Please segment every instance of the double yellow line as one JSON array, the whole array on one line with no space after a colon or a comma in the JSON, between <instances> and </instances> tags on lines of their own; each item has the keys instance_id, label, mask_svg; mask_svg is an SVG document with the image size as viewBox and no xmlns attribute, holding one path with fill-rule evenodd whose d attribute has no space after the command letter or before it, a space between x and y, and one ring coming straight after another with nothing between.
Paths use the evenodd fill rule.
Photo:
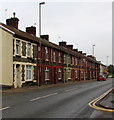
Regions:
<instances>
[{"instance_id":1,"label":"double yellow line","mask_svg":"<svg viewBox=\"0 0 114 120\"><path fill-rule=\"evenodd\" d=\"M112 88L110 89L106 92L100 96L93 100L89 103L89 106L95 109L101 110L105 111L114 112L114 110L112 109L108 109L100 107L99 107L95 104L104 97L110 92L112 91Z\"/></svg>"}]
</instances>

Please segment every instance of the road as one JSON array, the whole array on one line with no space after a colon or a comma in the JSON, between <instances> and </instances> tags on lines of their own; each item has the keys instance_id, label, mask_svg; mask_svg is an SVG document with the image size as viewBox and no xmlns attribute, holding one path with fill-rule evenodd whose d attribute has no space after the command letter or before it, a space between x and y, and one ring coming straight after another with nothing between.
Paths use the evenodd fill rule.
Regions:
<instances>
[{"instance_id":1,"label":"road","mask_svg":"<svg viewBox=\"0 0 114 120\"><path fill-rule=\"evenodd\" d=\"M108 90L113 87L114 83L113 85L112 82L114 79L107 79L109 80L98 82L99 81L82 82L75 84L56 86L48 88L32 90L27 92L9 93L3 93L3 98L2 96L3 103L2 107L0 110L1 111L2 111L3 118L99 118L112 118L112 112L102 111L92 108L87 104L90 102L94 99L98 97Z\"/></svg>"}]
</instances>

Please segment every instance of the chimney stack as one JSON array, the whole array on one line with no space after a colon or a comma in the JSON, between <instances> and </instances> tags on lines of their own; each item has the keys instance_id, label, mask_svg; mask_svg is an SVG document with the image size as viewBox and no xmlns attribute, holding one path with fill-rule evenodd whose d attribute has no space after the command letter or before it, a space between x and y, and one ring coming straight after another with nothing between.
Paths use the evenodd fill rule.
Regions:
<instances>
[{"instance_id":1,"label":"chimney stack","mask_svg":"<svg viewBox=\"0 0 114 120\"><path fill-rule=\"evenodd\" d=\"M81 54L82 54L82 51L77 51Z\"/></svg>"},{"instance_id":2,"label":"chimney stack","mask_svg":"<svg viewBox=\"0 0 114 120\"><path fill-rule=\"evenodd\" d=\"M84 56L86 56L86 53L83 53Z\"/></svg>"},{"instance_id":3,"label":"chimney stack","mask_svg":"<svg viewBox=\"0 0 114 120\"><path fill-rule=\"evenodd\" d=\"M78 49L73 49L73 51L78 52Z\"/></svg>"},{"instance_id":4,"label":"chimney stack","mask_svg":"<svg viewBox=\"0 0 114 120\"><path fill-rule=\"evenodd\" d=\"M59 46L67 47L66 46L66 42L62 41L63 42L59 42Z\"/></svg>"},{"instance_id":5,"label":"chimney stack","mask_svg":"<svg viewBox=\"0 0 114 120\"><path fill-rule=\"evenodd\" d=\"M30 27L26 27L26 32L35 36L36 36L36 27L32 26Z\"/></svg>"},{"instance_id":6,"label":"chimney stack","mask_svg":"<svg viewBox=\"0 0 114 120\"><path fill-rule=\"evenodd\" d=\"M18 25L19 19L15 17L16 13L15 15L15 11L13 14L13 18L8 19L6 20L6 24L17 29L18 29Z\"/></svg>"},{"instance_id":7,"label":"chimney stack","mask_svg":"<svg viewBox=\"0 0 114 120\"><path fill-rule=\"evenodd\" d=\"M41 38L46 40L49 41L49 35L40 35Z\"/></svg>"},{"instance_id":8,"label":"chimney stack","mask_svg":"<svg viewBox=\"0 0 114 120\"><path fill-rule=\"evenodd\" d=\"M67 48L71 50L73 50L73 45L67 45Z\"/></svg>"}]
</instances>

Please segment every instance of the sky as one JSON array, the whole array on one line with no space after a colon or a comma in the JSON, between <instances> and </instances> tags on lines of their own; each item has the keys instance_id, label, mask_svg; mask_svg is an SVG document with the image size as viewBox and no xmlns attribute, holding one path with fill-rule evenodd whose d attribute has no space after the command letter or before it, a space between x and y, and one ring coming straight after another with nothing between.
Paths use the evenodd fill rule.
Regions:
<instances>
[{"instance_id":1,"label":"sky","mask_svg":"<svg viewBox=\"0 0 114 120\"><path fill-rule=\"evenodd\" d=\"M42 22L42 29L41 33L44 34L48 34L49 36L49 41L58 44L58 42L62 41L66 41L68 45L69 44L72 44L74 49L77 49L88 55L92 55L92 51L93 45L95 45L94 50L94 55L99 62L100 60L103 64L107 65L112 64L112 0L93 0L89 1L83 0L44 0L45 4L41 6ZM9 18L13 17L13 12L15 12L20 21L19 22L19 29L25 31L26 27L32 26L36 26L37 30L37 36L39 36L39 3L43 1L42 0L38 1L39 0L15 0L4 0L0 0L0 22L5 23L6 19Z\"/></svg>"}]
</instances>

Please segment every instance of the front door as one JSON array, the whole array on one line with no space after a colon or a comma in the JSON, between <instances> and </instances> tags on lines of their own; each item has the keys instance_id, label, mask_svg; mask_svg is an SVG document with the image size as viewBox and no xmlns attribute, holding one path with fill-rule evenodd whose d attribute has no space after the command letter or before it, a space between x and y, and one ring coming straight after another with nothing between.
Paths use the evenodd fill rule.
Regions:
<instances>
[{"instance_id":1,"label":"front door","mask_svg":"<svg viewBox=\"0 0 114 120\"><path fill-rule=\"evenodd\" d=\"M15 80L14 87L17 88L19 84L19 82L20 76L19 78L20 72L20 66L18 65L16 65L16 76Z\"/></svg>"}]
</instances>

